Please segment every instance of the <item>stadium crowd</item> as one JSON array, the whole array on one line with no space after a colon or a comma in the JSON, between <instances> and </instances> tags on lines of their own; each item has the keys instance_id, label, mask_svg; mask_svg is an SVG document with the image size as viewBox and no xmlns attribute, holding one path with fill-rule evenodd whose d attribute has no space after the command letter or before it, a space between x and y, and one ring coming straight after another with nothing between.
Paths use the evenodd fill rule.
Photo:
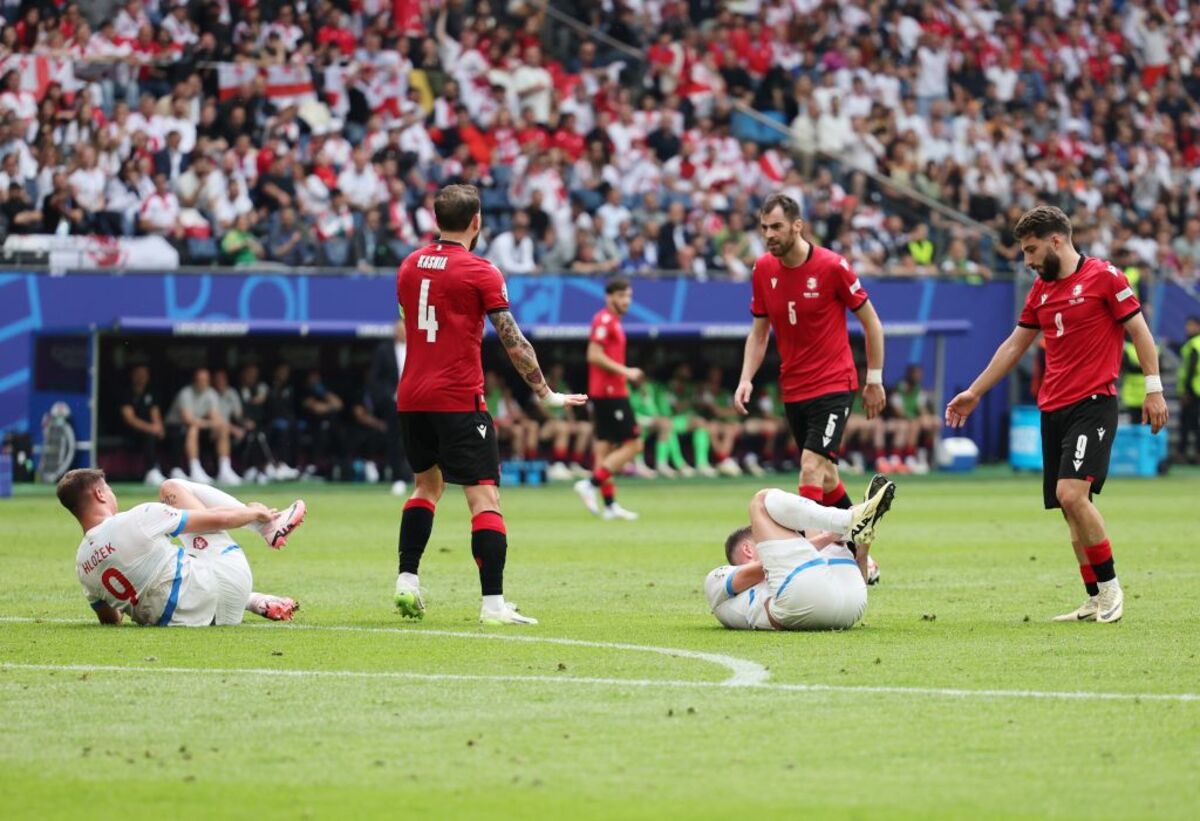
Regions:
<instances>
[{"instance_id":1,"label":"stadium crowd","mask_svg":"<svg viewBox=\"0 0 1200 821\"><path fill-rule=\"evenodd\" d=\"M5 0L0 38L0 204L5 233L159 235L191 262L388 267L434 232L430 188L457 180L481 186L489 231L483 249L508 273L672 270L744 278L762 247L752 219L754 204L769 191L784 190L802 201L814 240L846 254L862 274L944 275L979 282L1020 257L1010 231L1017 215L1038 201L1058 204L1073 216L1081 251L1193 282L1200 268L1200 16L1184 2L1059 1L1012 4L1003 12L980 2L823 2L819 0L626 0L601 3L561 0L554 8L594 24L606 36L584 39L567 27L551 25L539 3L480 0L264 2L233 0L88 2ZM929 212L910 192L946 205L948 217Z\"/></svg>"}]
</instances>

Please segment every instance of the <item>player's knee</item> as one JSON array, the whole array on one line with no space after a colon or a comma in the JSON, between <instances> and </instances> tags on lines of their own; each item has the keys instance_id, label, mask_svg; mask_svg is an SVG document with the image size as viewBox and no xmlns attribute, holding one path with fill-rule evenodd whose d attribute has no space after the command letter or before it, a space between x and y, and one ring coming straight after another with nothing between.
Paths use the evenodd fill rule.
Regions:
<instances>
[{"instance_id":1,"label":"player's knee","mask_svg":"<svg viewBox=\"0 0 1200 821\"><path fill-rule=\"evenodd\" d=\"M1060 482L1056 487L1056 498L1066 516L1087 504L1088 495L1086 490L1071 483Z\"/></svg>"},{"instance_id":2,"label":"player's knee","mask_svg":"<svg viewBox=\"0 0 1200 821\"><path fill-rule=\"evenodd\" d=\"M772 489L760 489L751 499L749 512L752 521L768 515L766 500Z\"/></svg>"},{"instance_id":3,"label":"player's knee","mask_svg":"<svg viewBox=\"0 0 1200 821\"><path fill-rule=\"evenodd\" d=\"M170 499L175 498L185 490L184 486L177 479L168 479L160 485L158 497L161 502L167 503Z\"/></svg>"}]
</instances>

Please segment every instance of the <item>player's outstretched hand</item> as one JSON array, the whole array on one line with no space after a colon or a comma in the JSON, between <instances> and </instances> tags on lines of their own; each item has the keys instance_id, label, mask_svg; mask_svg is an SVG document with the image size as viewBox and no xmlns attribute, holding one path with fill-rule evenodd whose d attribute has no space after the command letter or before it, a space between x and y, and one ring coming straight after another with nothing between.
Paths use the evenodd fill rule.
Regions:
<instances>
[{"instance_id":1,"label":"player's outstretched hand","mask_svg":"<svg viewBox=\"0 0 1200 821\"><path fill-rule=\"evenodd\" d=\"M966 390L954 397L947 406L945 414L945 423L952 428L962 427L968 417L978 404L980 398L970 390Z\"/></svg>"},{"instance_id":2,"label":"player's outstretched hand","mask_svg":"<svg viewBox=\"0 0 1200 821\"><path fill-rule=\"evenodd\" d=\"M751 382L747 380L743 380L739 384L734 394L733 400L736 410L742 415L748 415L749 412L747 406L750 400L753 387Z\"/></svg>"},{"instance_id":3,"label":"player's outstretched hand","mask_svg":"<svg viewBox=\"0 0 1200 821\"><path fill-rule=\"evenodd\" d=\"M1168 411L1163 394L1159 392L1147 393L1142 412L1142 423L1151 425L1152 434L1156 434L1167 425L1168 417Z\"/></svg>"},{"instance_id":4,"label":"player's outstretched hand","mask_svg":"<svg viewBox=\"0 0 1200 821\"><path fill-rule=\"evenodd\" d=\"M262 522L270 521L277 514L276 510L268 508L260 502L251 502L245 506L257 514L257 521Z\"/></svg>"},{"instance_id":5,"label":"player's outstretched hand","mask_svg":"<svg viewBox=\"0 0 1200 821\"><path fill-rule=\"evenodd\" d=\"M886 403L886 395L882 384L867 384L863 391L863 397L864 407L868 419L873 419L879 415L883 410Z\"/></svg>"},{"instance_id":6,"label":"player's outstretched hand","mask_svg":"<svg viewBox=\"0 0 1200 821\"><path fill-rule=\"evenodd\" d=\"M627 372L627 379L635 385L640 385L645 379L645 374L642 369L634 367L635 368L629 368Z\"/></svg>"},{"instance_id":7,"label":"player's outstretched hand","mask_svg":"<svg viewBox=\"0 0 1200 821\"><path fill-rule=\"evenodd\" d=\"M554 408L577 406L583 406L587 401L589 397L585 394L564 394L553 391L540 398L541 404L547 407Z\"/></svg>"}]
</instances>

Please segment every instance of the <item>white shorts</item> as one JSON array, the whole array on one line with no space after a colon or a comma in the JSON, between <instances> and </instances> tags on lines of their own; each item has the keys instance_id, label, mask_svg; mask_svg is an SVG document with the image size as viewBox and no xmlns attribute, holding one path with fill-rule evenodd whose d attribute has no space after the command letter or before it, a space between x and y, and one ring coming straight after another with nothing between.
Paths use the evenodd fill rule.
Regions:
<instances>
[{"instance_id":1,"label":"white shorts","mask_svg":"<svg viewBox=\"0 0 1200 821\"><path fill-rule=\"evenodd\" d=\"M833 545L819 552L804 538L760 542L756 547L763 563L772 597L767 610L773 622L787 630L833 630L848 629L861 619L867 607L867 588L853 555L844 547Z\"/></svg>"},{"instance_id":2,"label":"white shorts","mask_svg":"<svg viewBox=\"0 0 1200 821\"><path fill-rule=\"evenodd\" d=\"M236 625L242 622L253 583L251 569L242 550L227 532L200 534L183 534L181 538L185 546L184 570L174 611L169 622L170 626Z\"/></svg>"}]
</instances>

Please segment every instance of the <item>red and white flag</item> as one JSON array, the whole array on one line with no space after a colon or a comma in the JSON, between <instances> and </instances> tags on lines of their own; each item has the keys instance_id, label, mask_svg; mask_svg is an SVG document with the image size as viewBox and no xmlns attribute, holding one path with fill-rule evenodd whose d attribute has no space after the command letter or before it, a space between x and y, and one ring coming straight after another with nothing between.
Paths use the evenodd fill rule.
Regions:
<instances>
[{"instance_id":1,"label":"red and white flag","mask_svg":"<svg viewBox=\"0 0 1200 821\"><path fill-rule=\"evenodd\" d=\"M299 105L304 102L317 99L315 88L309 68L305 65L273 65L267 67L265 72L266 86L266 95L277 108L283 108L289 105Z\"/></svg>"},{"instance_id":2,"label":"red and white flag","mask_svg":"<svg viewBox=\"0 0 1200 821\"><path fill-rule=\"evenodd\" d=\"M242 86L251 81L258 75L259 69L257 65L247 62L236 62L232 63L227 62L217 64L219 100L224 101L234 97Z\"/></svg>"},{"instance_id":3,"label":"red and white flag","mask_svg":"<svg viewBox=\"0 0 1200 821\"><path fill-rule=\"evenodd\" d=\"M69 59L30 55L12 55L0 63L0 76L11 70L18 71L20 78L20 90L34 94L39 101L43 98L47 87L52 82L57 82L66 92L73 92L78 88L75 79L73 62Z\"/></svg>"},{"instance_id":4,"label":"red and white flag","mask_svg":"<svg viewBox=\"0 0 1200 821\"><path fill-rule=\"evenodd\" d=\"M787 172L790 163L774 149L767 149L759 158L759 169L764 178L771 183L777 184L782 182Z\"/></svg>"}]
</instances>

